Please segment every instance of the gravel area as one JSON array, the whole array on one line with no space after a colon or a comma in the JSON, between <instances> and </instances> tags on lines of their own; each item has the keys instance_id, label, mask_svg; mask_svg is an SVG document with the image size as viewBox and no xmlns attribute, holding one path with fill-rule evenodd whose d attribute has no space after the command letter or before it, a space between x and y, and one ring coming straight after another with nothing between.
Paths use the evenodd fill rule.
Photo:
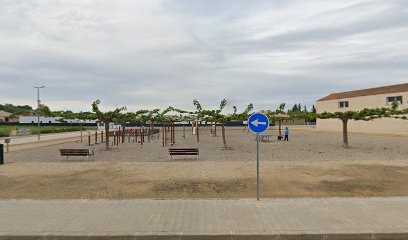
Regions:
<instances>
[{"instance_id":1,"label":"gravel area","mask_svg":"<svg viewBox=\"0 0 408 240\"><path fill-rule=\"evenodd\" d=\"M342 133L325 133L314 130L292 130L289 142L276 141L277 131L275 127L267 133L274 135L272 142L260 144L261 161L288 161L365 160L401 160L408 159L408 138L400 137L350 134L350 149L342 148ZM138 143L124 143L114 147L109 151L104 150L104 144L88 146L83 143L76 142L59 144L17 151L6 153L5 162L67 162L84 161L83 157L70 157L69 161L64 158L60 159L58 150L62 148L88 148L95 151L95 162L157 162L170 161L168 153L168 147L162 147L161 139L156 135L155 139L142 145ZM191 135L190 129L186 131L186 138L181 137L184 133L180 130L176 131L176 143L173 147L192 147L200 149L200 161L253 161L256 156L256 144L254 135L238 129L228 128L226 132L228 145L233 150L221 150L222 143L221 130L220 128L216 137L210 135L209 129L200 129L200 143L196 142L196 137ZM196 161L194 156L190 157L178 156L171 161Z\"/></svg>"}]
</instances>

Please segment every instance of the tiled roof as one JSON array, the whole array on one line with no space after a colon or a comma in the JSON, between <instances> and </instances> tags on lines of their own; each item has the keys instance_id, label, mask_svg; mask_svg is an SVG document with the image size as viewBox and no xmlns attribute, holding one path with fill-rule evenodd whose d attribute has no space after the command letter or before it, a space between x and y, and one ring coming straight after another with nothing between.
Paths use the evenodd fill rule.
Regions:
<instances>
[{"instance_id":1,"label":"tiled roof","mask_svg":"<svg viewBox=\"0 0 408 240\"><path fill-rule=\"evenodd\" d=\"M11 114L7 112L0 110L0 117L7 117L11 116Z\"/></svg>"},{"instance_id":2,"label":"tiled roof","mask_svg":"<svg viewBox=\"0 0 408 240\"><path fill-rule=\"evenodd\" d=\"M351 98L356 97L373 95L384 94L403 92L408 92L408 83L407 83L395 85L380 87L367 89L352 91L348 92L334 93L327 96L318 100L319 101L323 101L339 99Z\"/></svg>"}]
</instances>

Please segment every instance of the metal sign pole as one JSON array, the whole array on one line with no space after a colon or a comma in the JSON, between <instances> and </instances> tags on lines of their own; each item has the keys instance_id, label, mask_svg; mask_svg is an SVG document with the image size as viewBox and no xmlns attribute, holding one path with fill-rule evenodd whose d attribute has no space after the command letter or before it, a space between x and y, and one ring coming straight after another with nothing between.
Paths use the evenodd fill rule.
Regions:
<instances>
[{"instance_id":1,"label":"metal sign pole","mask_svg":"<svg viewBox=\"0 0 408 240\"><path fill-rule=\"evenodd\" d=\"M259 134L264 132L268 130L269 126L269 119L266 115L259 113L254 113L248 120L248 127L252 132L256 134L256 152L257 150L256 163L256 178L257 184L256 182L257 200L258 202L260 199L260 170L259 149Z\"/></svg>"},{"instance_id":2,"label":"metal sign pole","mask_svg":"<svg viewBox=\"0 0 408 240\"><path fill-rule=\"evenodd\" d=\"M259 166L259 133L256 134L257 151L257 201L261 200L260 199L259 192L260 194L260 184L258 183L260 183L259 179L260 181L259 171L260 167Z\"/></svg>"}]
</instances>

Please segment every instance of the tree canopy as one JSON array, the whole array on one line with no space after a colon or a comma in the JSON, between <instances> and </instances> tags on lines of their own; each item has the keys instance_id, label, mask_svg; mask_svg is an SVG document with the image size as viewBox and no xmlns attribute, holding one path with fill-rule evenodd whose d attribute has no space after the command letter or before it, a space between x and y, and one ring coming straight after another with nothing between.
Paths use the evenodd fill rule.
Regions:
<instances>
[{"instance_id":1,"label":"tree canopy","mask_svg":"<svg viewBox=\"0 0 408 240\"><path fill-rule=\"evenodd\" d=\"M400 110L398 108L398 103L394 102L391 108L374 108L370 109L366 108L362 110L358 111L353 111L335 112L333 113L329 112L325 112L317 114L317 118L322 119L338 119L342 121L343 127L343 145L347 148L349 147L348 136L348 124L349 120L362 121L369 121L380 118L396 118L407 119L408 109Z\"/></svg>"}]
</instances>

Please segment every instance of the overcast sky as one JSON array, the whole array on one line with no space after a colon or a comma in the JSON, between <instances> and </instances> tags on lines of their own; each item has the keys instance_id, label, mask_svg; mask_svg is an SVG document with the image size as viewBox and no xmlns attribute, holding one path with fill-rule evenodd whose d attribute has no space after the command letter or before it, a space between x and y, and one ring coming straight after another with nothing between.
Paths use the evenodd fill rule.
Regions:
<instances>
[{"instance_id":1,"label":"overcast sky","mask_svg":"<svg viewBox=\"0 0 408 240\"><path fill-rule=\"evenodd\" d=\"M185 109L193 109L192 100L197 97L205 108L216 107L223 97L229 101L229 109L235 104L241 110L251 101L257 109L275 109L282 101L291 107L296 102L311 106L318 99L329 93L408 82L408 0L187 0L0 0L0 103L27 104L35 106L36 93L32 86L47 85L41 92L42 101L54 110L89 110L93 100L100 99L105 108L126 105L130 111L142 109L165 108L170 105Z\"/></svg>"}]
</instances>

